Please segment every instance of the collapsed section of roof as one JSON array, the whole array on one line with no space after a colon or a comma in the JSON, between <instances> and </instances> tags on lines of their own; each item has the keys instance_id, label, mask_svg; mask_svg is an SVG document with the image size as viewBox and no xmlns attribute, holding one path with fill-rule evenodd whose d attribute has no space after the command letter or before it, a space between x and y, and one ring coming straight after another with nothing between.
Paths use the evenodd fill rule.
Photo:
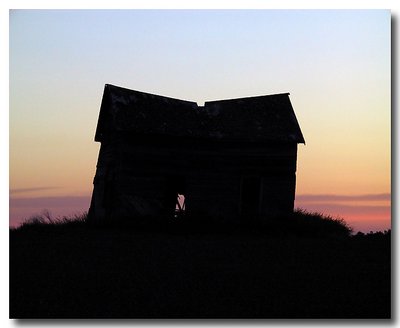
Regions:
<instances>
[{"instance_id":1,"label":"collapsed section of roof","mask_svg":"<svg viewBox=\"0 0 400 328\"><path fill-rule=\"evenodd\" d=\"M196 103L127 89L107 84L105 86L95 138L96 141L102 141L109 135L122 132L134 135L154 135L238 141L263 142L286 142L305 143L304 139L291 104L288 93L206 102L204 107L199 107Z\"/></svg>"}]
</instances>

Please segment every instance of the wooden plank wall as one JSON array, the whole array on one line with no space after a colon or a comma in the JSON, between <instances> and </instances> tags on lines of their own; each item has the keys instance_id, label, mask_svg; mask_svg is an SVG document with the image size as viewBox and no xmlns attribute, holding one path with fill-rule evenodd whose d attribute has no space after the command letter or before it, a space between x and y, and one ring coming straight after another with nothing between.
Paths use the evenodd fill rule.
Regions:
<instances>
[{"instance_id":1,"label":"wooden plank wall","mask_svg":"<svg viewBox=\"0 0 400 328\"><path fill-rule=\"evenodd\" d=\"M223 222L239 222L240 214L241 180L243 176L253 175L261 177L260 218L292 211L294 199L297 145L255 145L240 146L222 144L211 147L207 145L186 146L176 143L159 146L157 144L121 143L101 147L98 164L93 199L109 197L108 206L112 206L111 216L128 216L147 215L156 216L165 213L166 195L170 181L177 180L183 181L187 213L199 217L211 217ZM107 203L96 201L95 208ZM108 181L111 175L113 181Z\"/></svg>"}]
</instances>

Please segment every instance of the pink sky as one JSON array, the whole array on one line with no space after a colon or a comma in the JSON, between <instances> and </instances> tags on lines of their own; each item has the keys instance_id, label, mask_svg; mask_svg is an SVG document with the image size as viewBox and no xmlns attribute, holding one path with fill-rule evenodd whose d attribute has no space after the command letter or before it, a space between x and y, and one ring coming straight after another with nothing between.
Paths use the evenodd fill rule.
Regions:
<instances>
[{"instance_id":1,"label":"pink sky","mask_svg":"<svg viewBox=\"0 0 400 328\"><path fill-rule=\"evenodd\" d=\"M306 209L307 211L323 213L335 217L343 218L354 230L354 232L360 231L364 232L375 231L381 231L391 229L391 198L390 194L369 194L365 195L298 195L296 202L296 207Z\"/></svg>"},{"instance_id":2,"label":"pink sky","mask_svg":"<svg viewBox=\"0 0 400 328\"><path fill-rule=\"evenodd\" d=\"M297 195L296 207L304 209L311 212L318 212L337 217L341 217L353 228L355 232L360 231L366 232L373 231L383 231L391 228L391 217L390 194L346 195L307 195ZM54 217L66 216L83 213L88 210L90 203L90 196L27 197L20 197L14 196L15 192L10 197L10 226L17 226L26 219L36 214L41 214L44 210L48 210Z\"/></svg>"}]
</instances>

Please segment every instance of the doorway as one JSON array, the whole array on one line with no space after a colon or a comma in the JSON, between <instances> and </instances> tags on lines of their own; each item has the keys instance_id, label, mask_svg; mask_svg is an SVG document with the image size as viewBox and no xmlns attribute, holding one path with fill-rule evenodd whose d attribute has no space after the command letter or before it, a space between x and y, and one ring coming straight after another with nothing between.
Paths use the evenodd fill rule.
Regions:
<instances>
[{"instance_id":1,"label":"doorway","mask_svg":"<svg viewBox=\"0 0 400 328\"><path fill-rule=\"evenodd\" d=\"M179 176L171 176L167 178L165 201L166 200L165 208L167 213L169 217L178 218L183 217L186 209L185 202L185 181L183 177Z\"/></svg>"},{"instance_id":2,"label":"doorway","mask_svg":"<svg viewBox=\"0 0 400 328\"><path fill-rule=\"evenodd\" d=\"M175 211L175 218L179 218L184 216L185 214L186 205L185 202L185 195L183 194L178 193L177 196Z\"/></svg>"}]
</instances>

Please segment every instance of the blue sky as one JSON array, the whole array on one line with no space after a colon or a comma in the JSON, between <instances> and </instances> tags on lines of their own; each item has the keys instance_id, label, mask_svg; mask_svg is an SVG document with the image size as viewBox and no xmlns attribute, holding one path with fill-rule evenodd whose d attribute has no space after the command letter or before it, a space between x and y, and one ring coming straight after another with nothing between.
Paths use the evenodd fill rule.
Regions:
<instances>
[{"instance_id":1,"label":"blue sky","mask_svg":"<svg viewBox=\"0 0 400 328\"><path fill-rule=\"evenodd\" d=\"M44 89L53 83L68 88L72 82L81 86L112 82L199 101L221 97L280 91L302 87L315 88L328 76L335 82L345 73L350 74L346 69L351 65L353 74L360 75L368 64L379 73L388 68L388 58L381 53L390 54L388 11L281 11L277 10L185 11L181 10L153 11L44 11L12 11L10 16L11 84L15 80L38 84ZM309 81L304 81L306 75ZM386 18L386 25L382 23Z\"/></svg>"}]
</instances>

